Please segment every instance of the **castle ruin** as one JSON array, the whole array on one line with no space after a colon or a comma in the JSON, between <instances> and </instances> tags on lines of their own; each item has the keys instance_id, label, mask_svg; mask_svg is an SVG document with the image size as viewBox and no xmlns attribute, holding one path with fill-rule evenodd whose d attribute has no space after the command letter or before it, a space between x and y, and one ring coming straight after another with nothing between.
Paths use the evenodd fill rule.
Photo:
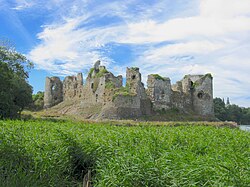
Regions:
<instances>
[{"instance_id":1,"label":"castle ruin","mask_svg":"<svg viewBox=\"0 0 250 187\"><path fill-rule=\"evenodd\" d=\"M84 84L82 73L78 73L77 76L68 76L62 81L57 77L46 77L44 101L44 107L49 108L55 106L61 106L63 113L67 113L83 115L87 118L96 118L101 119L105 118L112 119L136 118L142 116L149 116L158 111L166 111L170 109L177 109L182 112L196 114L202 116L214 116L213 103L213 82L211 74L201 75L187 75L181 80L172 85L170 79L166 77L162 77L157 74L148 75L147 86L147 90L141 80L141 75L138 68L133 67L126 70L126 86L123 86L123 79L121 75L116 77L103 66L100 66L100 61L97 61L92 69L91 68Z\"/></svg>"}]
</instances>

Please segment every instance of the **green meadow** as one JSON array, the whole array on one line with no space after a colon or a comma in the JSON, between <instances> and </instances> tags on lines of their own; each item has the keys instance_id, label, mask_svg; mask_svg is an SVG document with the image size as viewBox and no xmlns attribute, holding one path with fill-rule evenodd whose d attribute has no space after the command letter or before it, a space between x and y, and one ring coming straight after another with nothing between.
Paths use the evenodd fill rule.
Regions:
<instances>
[{"instance_id":1,"label":"green meadow","mask_svg":"<svg viewBox=\"0 0 250 187\"><path fill-rule=\"evenodd\" d=\"M137 125L124 125L96 122L51 121L52 120L16 121L0 121L0 185L5 187L40 186L82 186L84 176L89 170L92 176L91 184L96 187L114 186L137 187L152 186L156 187L173 186L232 186L247 187L250 183L250 133L237 129L239 128L220 127L211 123L203 124L198 122L194 124L173 122L166 125L159 125L138 123Z\"/></svg>"}]
</instances>

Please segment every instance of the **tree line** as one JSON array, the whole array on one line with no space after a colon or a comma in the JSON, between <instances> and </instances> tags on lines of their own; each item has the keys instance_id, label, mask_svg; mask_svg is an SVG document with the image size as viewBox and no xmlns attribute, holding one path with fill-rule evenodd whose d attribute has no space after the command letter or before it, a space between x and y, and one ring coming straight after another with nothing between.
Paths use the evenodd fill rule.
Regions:
<instances>
[{"instance_id":1,"label":"tree line","mask_svg":"<svg viewBox=\"0 0 250 187\"><path fill-rule=\"evenodd\" d=\"M214 101L214 109L215 117L222 121L234 121L238 123L239 124L247 125L250 124L250 108L241 107L232 103L231 105L228 98L226 104L223 99L219 98L215 98Z\"/></svg>"}]
</instances>

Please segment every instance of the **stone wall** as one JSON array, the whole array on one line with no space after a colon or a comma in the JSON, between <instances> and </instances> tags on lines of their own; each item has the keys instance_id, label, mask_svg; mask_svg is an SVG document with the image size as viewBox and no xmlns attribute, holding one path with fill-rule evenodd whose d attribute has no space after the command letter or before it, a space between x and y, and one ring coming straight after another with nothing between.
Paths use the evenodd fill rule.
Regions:
<instances>
[{"instance_id":1,"label":"stone wall","mask_svg":"<svg viewBox=\"0 0 250 187\"><path fill-rule=\"evenodd\" d=\"M144 86L142 82L141 81L141 73L139 72L139 68L135 67L131 67L133 68L127 68L126 73L126 86L129 87L131 93L134 93L139 95L144 98L146 97L146 94Z\"/></svg>"},{"instance_id":2,"label":"stone wall","mask_svg":"<svg viewBox=\"0 0 250 187\"><path fill-rule=\"evenodd\" d=\"M63 94L64 100L69 100L78 97L78 98L82 97L83 89L83 80L82 73L78 73L77 76L68 76L64 79L63 84Z\"/></svg>"},{"instance_id":3,"label":"stone wall","mask_svg":"<svg viewBox=\"0 0 250 187\"><path fill-rule=\"evenodd\" d=\"M172 100L173 107L175 107L183 110L187 112L193 112L199 115L204 116L213 116L214 114L213 103L213 92L212 77L209 73L205 75L185 75L185 76L182 80L177 82L172 88L174 90Z\"/></svg>"},{"instance_id":4,"label":"stone wall","mask_svg":"<svg viewBox=\"0 0 250 187\"><path fill-rule=\"evenodd\" d=\"M148 75L147 86L148 86L147 93L151 101L152 101L154 111L155 110L160 110L164 109L166 110L170 108L171 108L172 104L171 103L172 92L170 80L169 78L164 78L156 74L150 74L152 75Z\"/></svg>"},{"instance_id":5,"label":"stone wall","mask_svg":"<svg viewBox=\"0 0 250 187\"><path fill-rule=\"evenodd\" d=\"M214 111L213 104L213 92L212 77L210 74L206 74L208 75L201 76L201 78L196 81L194 86L195 86L193 94L193 100L194 112L198 114L207 116L212 115L213 115Z\"/></svg>"},{"instance_id":6,"label":"stone wall","mask_svg":"<svg viewBox=\"0 0 250 187\"><path fill-rule=\"evenodd\" d=\"M115 76L104 67L106 66L100 66L100 61L97 61L90 70L86 79L85 84L83 84L83 75L80 73L75 76L67 76L62 83L58 77L46 78L45 95L44 100L45 104L45 108L51 107L61 102L71 101L74 100L74 103L80 103L80 108L84 110L85 114L88 109L94 110L94 108L98 108L99 114L94 114L100 118L110 118L114 119L135 118L145 115L152 115L154 111L165 110L176 108L183 112L194 112L203 116L212 116L214 112L213 109L213 100L212 77L210 74L204 75L187 75L181 80L172 85L170 79L156 74L152 74L148 76L147 85L147 89L145 89L144 85L141 81L141 74L138 67L127 68L126 73L126 87L122 85L123 80L121 75Z\"/></svg>"}]
</instances>

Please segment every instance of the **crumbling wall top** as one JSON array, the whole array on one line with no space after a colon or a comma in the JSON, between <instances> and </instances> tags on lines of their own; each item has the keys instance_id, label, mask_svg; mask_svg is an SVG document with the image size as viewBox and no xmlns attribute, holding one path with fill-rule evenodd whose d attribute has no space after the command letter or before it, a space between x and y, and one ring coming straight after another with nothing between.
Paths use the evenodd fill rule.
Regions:
<instances>
[{"instance_id":1,"label":"crumbling wall top","mask_svg":"<svg viewBox=\"0 0 250 187\"><path fill-rule=\"evenodd\" d=\"M115 76L104 67L100 65L100 60L98 60L90 70L86 79L85 85L83 82L83 77L81 73L79 73L75 76L66 76L62 84L59 78L56 77L46 78L45 97L45 105L49 107L60 101L64 100L77 98L82 103L81 107L86 107L94 105L106 108L113 106L114 110L109 111L119 111L122 116L124 113L120 111L126 110L126 115L140 114L149 114L152 109L156 111L165 109L174 108L182 109L187 111L190 109L199 114L206 115L213 113L212 109L213 107L212 78L211 74L201 75L186 75L181 81L177 81L176 84L171 85L171 80L167 77L163 77L157 74L152 74L148 75L147 86L147 94L143 82L142 81L141 74L138 67L126 68L126 87L121 86L123 81L122 76ZM145 107L149 107L148 111ZM118 112L115 116L119 116Z\"/></svg>"}]
</instances>

